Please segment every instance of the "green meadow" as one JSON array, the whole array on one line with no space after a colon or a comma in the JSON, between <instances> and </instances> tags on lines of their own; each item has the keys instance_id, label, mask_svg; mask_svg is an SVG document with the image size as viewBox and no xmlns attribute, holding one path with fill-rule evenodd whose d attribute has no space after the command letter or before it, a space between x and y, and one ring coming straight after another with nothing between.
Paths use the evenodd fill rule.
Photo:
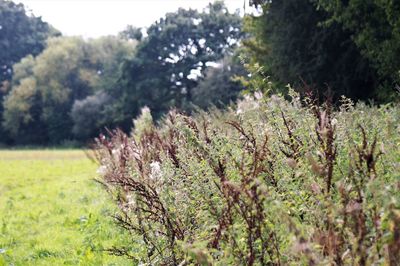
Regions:
<instances>
[{"instance_id":1,"label":"green meadow","mask_svg":"<svg viewBox=\"0 0 400 266\"><path fill-rule=\"evenodd\" d=\"M124 233L114 225L111 217L115 209L101 185L94 181L97 166L80 150L25 150L11 151L1 150L0 155L0 265L130 265L129 261L123 258L110 255L104 250L124 241Z\"/></svg>"}]
</instances>

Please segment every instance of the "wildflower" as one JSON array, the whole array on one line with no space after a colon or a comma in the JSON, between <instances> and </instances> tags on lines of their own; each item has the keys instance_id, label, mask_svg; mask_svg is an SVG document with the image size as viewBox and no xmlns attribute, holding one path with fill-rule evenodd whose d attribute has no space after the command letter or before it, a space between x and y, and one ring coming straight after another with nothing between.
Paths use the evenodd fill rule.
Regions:
<instances>
[{"instance_id":1,"label":"wildflower","mask_svg":"<svg viewBox=\"0 0 400 266\"><path fill-rule=\"evenodd\" d=\"M255 101L255 100L252 96L248 95L245 95L243 99L244 100L242 100L238 102L236 114L238 115L248 111L253 110L259 108L259 102Z\"/></svg>"},{"instance_id":2,"label":"wildflower","mask_svg":"<svg viewBox=\"0 0 400 266\"><path fill-rule=\"evenodd\" d=\"M136 203L134 195L128 194L126 197L126 202L121 206L124 211L127 212L134 210L135 210L136 206Z\"/></svg>"},{"instance_id":3,"label":"wildflower","mask_svg":"<svg viewBox=\"0 0 400 266\"><path fill-rule=\"evenodd\" d=\"M346 212L348 213L352 213L360 210L361 208L361 204L355 201L352 201L348 203L346 207Z\"/></svg>"},{"instance_id":4,"label":"wildflower","mask_svg":"<svg viewBox=\"0 0 400 266\"><path fill-rule=\"evenodd\" d=\"M127 204L130 205L134 205L135 201L134 195L129 194L129 195L126 196L127 200Z\"/></svg>"},{"instance_id":5,"label":"wildflower","mask_svg":"<svg viewBox=\"0 0 400 266\"><path fill-rule=\"evenodd\" d=\"M248 102L253 100L251 96L247 94L244 96L244 101Z\"/></svg>"},{"instance_id":6,"label":"wildflower","mask_svg":"<svg viewBox=\"0 0 400 266\"><path fill-rule=\"evenodd\" d=\"M102 165L97 169L96 173L100 175L100 176L104 176L107 172L107 167L103 165Z\"/></svg>"},{"instance_id":7,"label":"wildflower","mask_svg":"<svg viewBox=\"0 0 400 266\"><path fill-rule=\"evenodd\" d=\"M297 164L296 160L292 158L288 158L286 161L290 168L291 167L292 169L296 168Z\"/></svg>"},{"instance_id":8,"label":"wildflower","mask_svg":"<svg viewBox=\"0 0 400 266\"><path fill-rule=\"evenodd\" d=\"M112 149L112 153L114 160L118 161L120 157L121 153L120 149Z\"/></svg>"},{"instance_id":9,"label":"wildflower","mask_svg":"<svg viewBox=\"0 0 400 266\"><path fill-rule=\"evenodd\" d=\"M145 107L141 108L141 114L144 115L150 115L151 111L150 110L147 106L143 106Z\"/></svg>"},{"instance_id":10,"label":"wildflower","mask_svg":"<svg viewBox=\"0 0 400 266\"><path fill-rule=\"evenodd\" d=\"M257 100L261 100L263 97L263 96L262 92L258 91L257 90L254 94L254 96Z\"/></svg>"},{"instance_id":11,"label":"wildflower","mask_svg":"<svg viewBox=\"0 0 400 266\"><path fill-rule=\"evenodd\" d=\"M321 193L321 189L319 185L317 183L313 182L310 187L313 193L315 194L319 194Z\"/></svg>"},{"instance_id":12,"label":"wildflower","mask_svg":"<svg viewBox=\"0 0 400 266\"><path fill-rule=\"evenodd\" d=\"M151 177L149 178L155 181L161 179L162 175L161 166L159 162L158 161L154 161L150 164L151 172L149 177Z\"/></svg>"},{"instance_id":13,"label":"wildflower","mask_svg":"<svg viewBox=\"0 0 400 266\"><path fill-rule=\"evenodd\" d=\"M281 101L280 97L276 95L272 95L270 98L271 101L276 104L280 104Z\"/></svg>"}]
</instances>

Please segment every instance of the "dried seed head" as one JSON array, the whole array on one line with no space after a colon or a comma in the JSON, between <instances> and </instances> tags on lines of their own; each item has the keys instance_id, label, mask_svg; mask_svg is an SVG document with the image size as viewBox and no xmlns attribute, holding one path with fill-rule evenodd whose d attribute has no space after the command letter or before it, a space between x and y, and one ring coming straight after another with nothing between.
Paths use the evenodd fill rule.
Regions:
<instances>
[{"instance_id":1,"label":"dried seed head","mask_svg":"<svg viewBox=\"0 0 400 266\"><path fill-rule=\"evenodd\" d=\"M291 158L287 158L286 163L287 163L289 167L293 169L297 167L297 163L295 159Z\"/></svg>"}]
</instances>

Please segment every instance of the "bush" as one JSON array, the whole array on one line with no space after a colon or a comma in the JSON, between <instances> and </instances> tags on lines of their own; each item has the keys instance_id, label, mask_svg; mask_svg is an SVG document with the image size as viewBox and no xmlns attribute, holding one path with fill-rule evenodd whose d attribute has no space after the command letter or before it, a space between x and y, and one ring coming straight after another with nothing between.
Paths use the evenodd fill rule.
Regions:
<instances>
[{"instance_id":1,"label":"bush","mask_svg":"<svg viewBox=\"0 0 400 266\"><path fill-rule=\"evenodd\" d=\"M283 265L347 265L396 264L400 258L400 197L398 192L400 187L400 150L399 106L368 107L363 104L354 105L351 101L343 98L343 103L337 111L328 103L320 106L307 97L303 102L293 93L290 103L277 95L267 98L258 93L254 97L248 96L238 103L237 108L224 112L216 110L210 114L202 113L189 117L172 110L159 128L150 124L146 129L142 128L129 136L118 130L97 139L96 156L100 164L99 171L100 179L120 207L120 213L115 217L119 224L132 234L132 244L108 249L115 254L128 256L138 263L165 265ZM139 118L134 122L138 125L148 124L149 114L146 108L144 123Z\"/></svg>"},{"instance_id":2,"label":"bush","mask_svg":"<svg viewBox=\"0 0 400 266\"><path fill-rule=\"evenodd\" d=\"M112 100L111 97L102 91L99 91L93 95L91 95L82 100L75 100L71 110L71 117L73 121L74 125L72 131L75 137L82 140L86 140L91 137L93 137L100 132L102 128L106 123L107 118L104 111L105 106L110 104Z\"/></svg>"}]
</instances>

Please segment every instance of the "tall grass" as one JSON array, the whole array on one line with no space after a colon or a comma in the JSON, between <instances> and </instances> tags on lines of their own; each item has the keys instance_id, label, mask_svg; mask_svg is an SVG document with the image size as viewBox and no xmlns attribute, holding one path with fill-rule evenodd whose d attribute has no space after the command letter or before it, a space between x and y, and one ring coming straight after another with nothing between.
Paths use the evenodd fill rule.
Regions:
<instances>
[{"instance_id":1,"label":"tall grass","mask_svg":"<svg viewBox=\"0 0 400 266\"><path fill-rule=\"evenodd\" d=\"M132 237L132 243L111 248L108 252L129 257L135 262L164 265L362 265L380 264L396 265L400 259L400 109L398 105L368 106L362 103L355 105L345 97L339 107L334 107L328 102L320 106L310 98L302 99L292 91L290 102L278 96L264 97L258 92L255 97L247 96L230 110L205 112L190 117L172 110L160 126L154 126L148 109L135 122L135 129L130 136L117 130L99 138L95 152L99 165L99 178L121 209L115 219ZM134 250L138 237L145 248L141 253Z\"/></svg>"}]
</instances>

